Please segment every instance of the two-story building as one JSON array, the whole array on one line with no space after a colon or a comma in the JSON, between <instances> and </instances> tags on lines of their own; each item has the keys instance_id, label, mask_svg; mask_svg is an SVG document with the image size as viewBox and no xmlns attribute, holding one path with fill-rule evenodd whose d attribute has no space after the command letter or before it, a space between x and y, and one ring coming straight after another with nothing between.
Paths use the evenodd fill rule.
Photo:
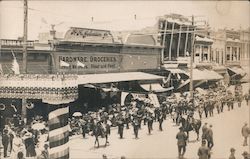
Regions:
<instances>
[{"instance_id":1,"label":"two-story building","mask_svg":"<svg viewBox=\"0 0 250 159\"><path fill-rule=\"evenodd\" d=\"M206 66L211 64L211 47L213 43L213 40L209 38L208 26L198 26L194 18L192 21L192 17L186 17L182 15L174 14L170 14L159 17L158 24L158 32L160 37L159 40L161 44L164 48L162 51L163 62L162 69L168 71L171 75L171 84L178 90L189 90L191 59L191 55L194 51L193 64L194 69L193 74L193 79L194 87L198 87L202 85L206 87L212 83L217 81L221 79L222 77L208 67Z\"/></svg>"},{"instance_id":2,"label":"two-story building","mask_svg":"<svg viewBox=\"0 0 250 159\"><path fill-rule=\"evenodd\" d=\"M213 41L212 50L212 54L215 55L213 59L214 62L219 65L226 67L228 74L229 74L231 83L235 83L239 82L241 78L242 78L246 75L246 71L242 69L241 64L243 57L243 53L245 57L245 53L242 52L242 36L240 31L238 30L230 29L232 30L226 29L220 29L211 33L211 36L214 42Z\"/></svg>"}]
</instances>

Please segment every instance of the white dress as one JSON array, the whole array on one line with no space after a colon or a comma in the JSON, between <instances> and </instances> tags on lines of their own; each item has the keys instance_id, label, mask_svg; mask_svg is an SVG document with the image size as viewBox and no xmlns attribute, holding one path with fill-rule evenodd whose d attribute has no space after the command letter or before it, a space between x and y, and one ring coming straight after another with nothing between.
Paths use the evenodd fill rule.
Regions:
<instances>
[{"instance_id":1,"label":"white dress","mask_svg":"<svg viewBox=\"0 0 250 159\"><path fill-rule=\"evenodd\" d=\"M13 146L11 154L11 158L17 158L17 156L18 152L22 151L23 153L24 149L24 146L21 138L19 137L14 137L13 142Z\"/></svg>"}]
</instances>

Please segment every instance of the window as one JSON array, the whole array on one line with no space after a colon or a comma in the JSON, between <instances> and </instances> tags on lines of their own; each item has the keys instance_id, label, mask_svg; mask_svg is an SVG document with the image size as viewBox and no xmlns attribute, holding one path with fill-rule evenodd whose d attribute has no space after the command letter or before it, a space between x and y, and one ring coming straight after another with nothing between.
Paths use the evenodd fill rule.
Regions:
<instances>
[{"instance_id":1,"label":"window","mask_svg":"<svg viewBox=\"0 0 250 159\"><path fill-rule=\"evenodd\" d=\"M226 54L230 54L230 47L227 47Z\"/></svg>"},{"instance_id":2,"label":"window","mask_svg":"<svg viewBox=\"0 0 250 159\"><path fill-rule=\"evenodd\" d=\"M198 45L196 45L195 49L195 53L198 54L200 53L200 46Z\"/></svg>"},{"instance_id":3,"label":"window","mask_svg":"<svg viewBox=\"0 0 250 159\"><path fill-rule=\"evenodd\" d=\"M226 59L228 61L230 61L230 54L227 54Z\"/></svg>"}]
</instances>

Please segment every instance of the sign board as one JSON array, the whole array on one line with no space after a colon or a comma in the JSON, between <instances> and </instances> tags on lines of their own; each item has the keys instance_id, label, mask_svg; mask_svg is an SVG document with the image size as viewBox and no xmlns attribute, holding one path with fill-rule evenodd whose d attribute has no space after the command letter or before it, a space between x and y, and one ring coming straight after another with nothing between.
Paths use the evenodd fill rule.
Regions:
<instances>
[{"instance_id":1,"label":"sign board","mask_svg":"<svg viewBox=\"0 0 250 159\"><path fill-rule=\"evenodd\" d=\"M64 39L64 40L71 41L88 42L106 43L113 43L114 41L113 36L112 36L110 31L108 30L91 29L87 28L83 28L71 27L66 33Z\"/></svg>"},{"instance_id":2,"label":"sign board","mask_svg":"<svg viewBox=\"0 0 250 159\"><path fill-rule=\"evenodd\" d=\"M71 54L57 53L55 57L57 68L62 72L68 72L77 73L75 72L82 73L80 72L89 73L106 72L110 72L119 71L120 68L121 58L118 54L104 53L100 54L100 53L74 53L75 54ZM63 61L70 65L67 67L60 66L60 61ZM80 67L79 65L79 61L81 65Z\"/></svg>"}]
</instances>

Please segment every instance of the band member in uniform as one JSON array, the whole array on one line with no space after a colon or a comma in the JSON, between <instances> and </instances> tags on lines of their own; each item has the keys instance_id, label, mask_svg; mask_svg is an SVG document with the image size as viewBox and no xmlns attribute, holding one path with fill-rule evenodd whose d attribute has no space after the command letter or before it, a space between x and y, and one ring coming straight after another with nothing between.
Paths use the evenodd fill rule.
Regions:
<instances>
[{"instance_id":1,"label":"band member in uniform","mask_svg":"<svg viewBox=\"0 0 250 159\"><path fill-rule=\"evenodd\" d=\"M132 125L133 123L133 128L136 140L137 139L138 139L139 123L139 121L137 116L135 115L133 121Z\"/></svg>"},{"instance_id":2,"label":"band member in uniform","mask_svg":"<svg viewBox=\"0 0 250 159\"><path fill-rule=\"evenodd\" d=\"M121 139L123 138L124 124L124 119L122 115L119 117L117 124L118 122L118 132L120 136L120 140Z\"/></svg>"},{"instance_id":3,"label":"band member in uniform","mask_svg":"<svg viewBox=\"0 0 250 159\"><path fill-rule=\"evenodd\" d=\"M162 124L164 120L164 118L163 113L160 113L158 117L159 126L159 130L162 131L163 131Z\"/></svg>"},{"instance_id":4,"label":"band member in uniform","mask_svg":"<svg viewBox=\"0 0 250 159\"><path fill-rule=\"evenodd\" d=\"M148 126L148 133L151 134L151 132L153 129L153 121L154 121L152 113L148 113L147 121L148 123L147 122Z\"/></svg>"}]
</instances>

